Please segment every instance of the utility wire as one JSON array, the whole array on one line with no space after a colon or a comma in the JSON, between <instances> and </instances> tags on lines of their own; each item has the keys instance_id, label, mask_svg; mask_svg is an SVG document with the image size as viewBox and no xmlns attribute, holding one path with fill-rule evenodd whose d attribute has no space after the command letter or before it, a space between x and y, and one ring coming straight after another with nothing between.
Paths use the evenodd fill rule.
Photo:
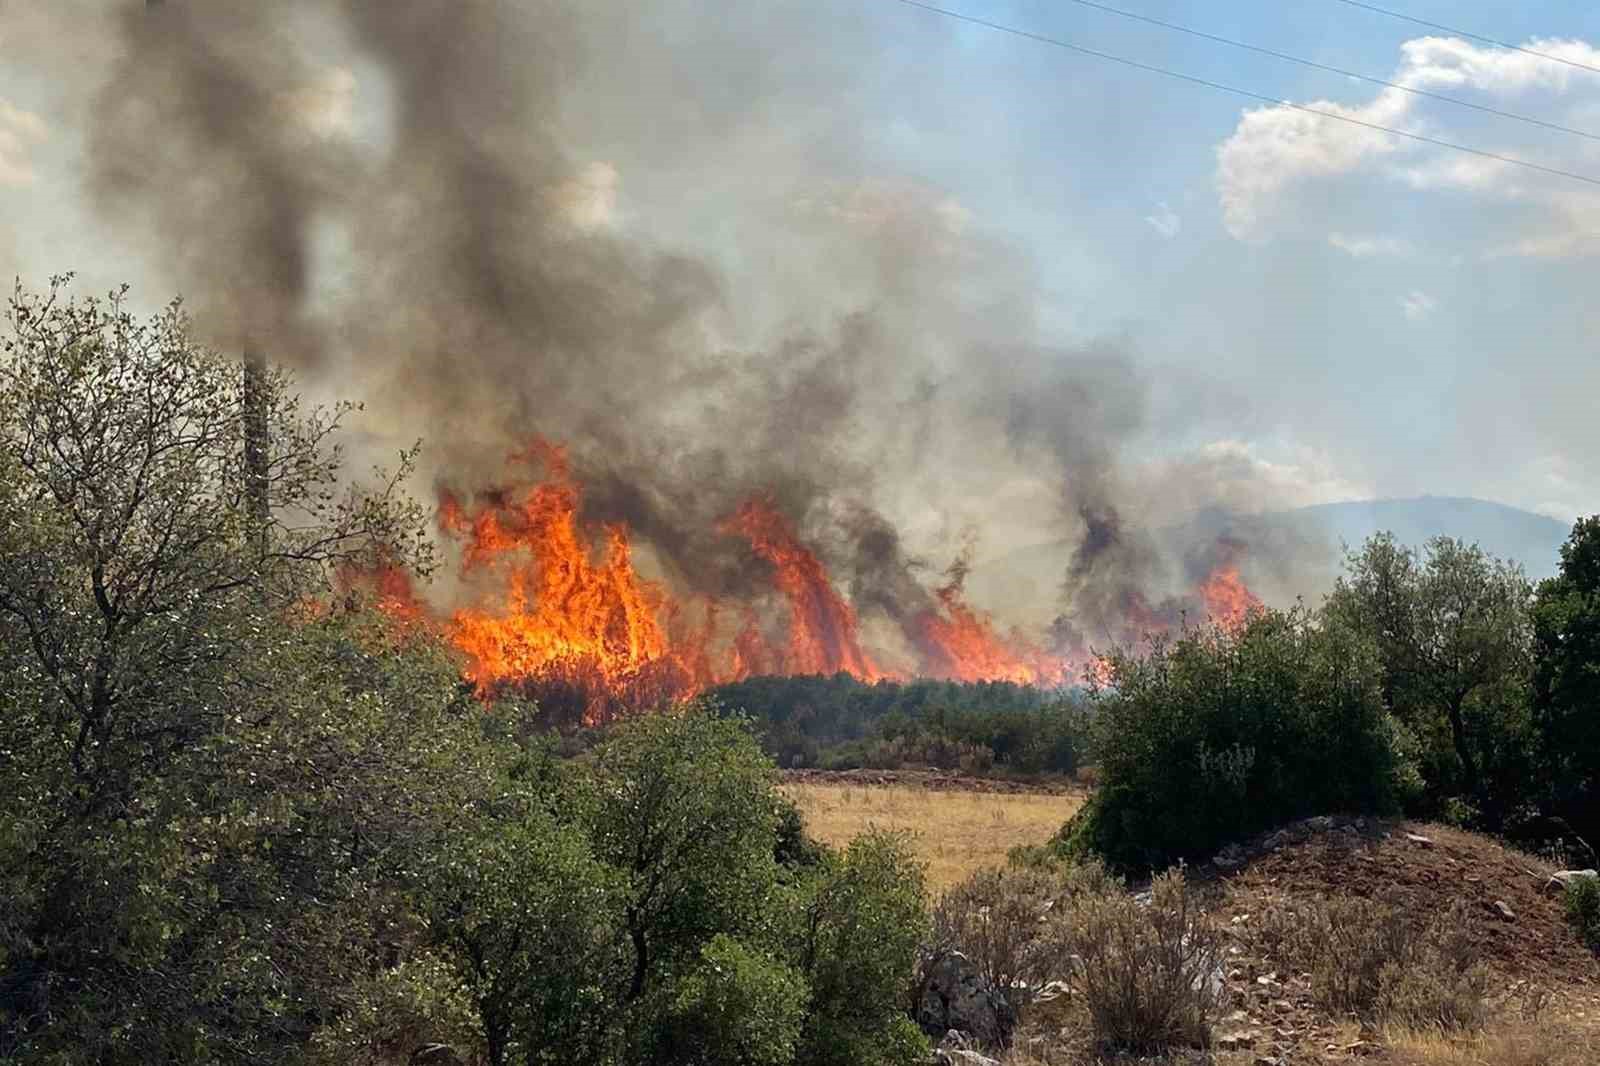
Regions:
<instances>
[{"instance_id":1,"label":"utility wire","mask_svg":"<svg viewBox=\"0 0 1600 1066\"><path fill-rule=\"evenodd\" d=\"M1428 28L1448 33L1593 73L1600 74L1600 67L1591 65L1493 38L1429 21L1359 0L1334 0L1337 2Z\"/></svg>"},{"instance_id":2,"label":"utility wire","mask_svg":"<svg viewBox=\"0 0 1600 1066\"><path fill-rule=\"evenodd\" d=\"M901 4L997 31L1189 83L1317 116L1511 165L1600 187L1600 178L1544 165L1527 160L1391 127L1278 98L1071 43L1064 40L994 22L916 0L895 0Z\"/></svg>"},{"instance_id":3,"label":"utility wire","mask_svg":"<svg viewBox=\"0 0 1600 1066\"><path fill-rule=\"evenodd\" d=\"M1181 33L1318 70L1343 76L1485 113L1600 142L1600 135L1560 124L1475 103L1455 97L1343 69L1265 47L1247 43L1168 21L1089 0L1067 0L1080 6Z\"/></svg>"}]
</instances>

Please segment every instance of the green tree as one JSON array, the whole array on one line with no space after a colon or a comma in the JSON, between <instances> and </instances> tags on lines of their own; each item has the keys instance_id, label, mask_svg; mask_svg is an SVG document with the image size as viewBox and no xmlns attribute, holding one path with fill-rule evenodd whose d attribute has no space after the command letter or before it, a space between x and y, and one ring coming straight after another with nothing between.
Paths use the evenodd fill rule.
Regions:
<instances>
[{"instance_id":1,"label":"green tree","mask_svg":"<svg viewBox=\"0 0 1600 1066\"><path fill-rule=\"evenodd\" d=\"M575 825L560 822L539 804L523 800L476 832L463 833L428 857L424 913L440 948L464 976L480 1019L488 1062L493 1066L509 1064L603 1062L615 1053L616 1032L612 1017L625 960L620 930L623 894L620 877L594 859L587 840Z\"/></svg>"},{"instance_id":2,"label":"green tree","mask_svg":"<svg viewBox=\"0 0 1600 1066\"><path fill-rule=\"evenodd\" d=\"M0 1054L58 1052L68 1061L271 1058L316 1025L298 952L277 951L286 937L334 938L333 925L310 920L382 895L365 880L376 842L407 830L419 803L390 785L434 756L406 746L450 727L454 684L403 691L358 675L375 662L346 628L291 623L295 607L338 564L383 550L404 563L426 566L421 513L389 480L374 495L345 490L335 435L342 411L302 411L282 373L267 379L271 550L260 553L244 491L242 380L238 367L193 343L179 307L137 323L116 295L105 301L71 301L60 278L46 295L13 294L0 359L0 795L0 868L8 903L0 920Z\"/></svg>"},{"instance_id":3,"label":"green tree","mask_svg":"<svg viewBox=\"0 0 1600 1066\"><path fill-rule=\"evenodd\" d=\"M1562 549L1559 575L1540 584L1534 609L1534 704L1540 734L1541 772L1548 785L1551 810L1564 816L1592 846L1600 846L1600 515L1579 520Z\"/></svg>"},{"instance_id":4,"label":"green tree","mask_svg":"<svg viewBox=\"0 0 1600 1066\"><path fill-rule=\"evenodd\" d=\"M806 1004L806 984L799 974L782 962L726 935L717 935L703 946L699 963L676 981L650 1061L665 1066L788 1066L796 1061L795 1054Z\"/></svg>"},{"instance_id":5,"label":"green tree","mask_svg":"<svg viewBox=\"0 0 1600 1066\"><path fill-rule=\"evenodd\" d=\"M1531 769L1532 730L1527 683L1531 659L1531 587L1518 566L1487 556L1480 548L1446 537L1433 538L1419 551L1397 544L1391 535L1380 533L1351 555L1325 609L1330 623L1366 633L1376 645L1382 663L1384 703L1423 745L1423 770L1435 810L1456 806L1466 818L1498 828L1519 804Z\"/></svg>"},{"instance_id":6,"label":"green tree","mask_svg":"<svg viewBox=\"0 0 1600 1066\"><path fill-rule=\"evenodd\" d=\"M798 967L810 983L811 996L800 1061L837 1066L865 1063L886 1065L919 1063L927 1059L927 1044L906 1012L918 948L930 927L924 876L905 836L871 830L851 843L842 855L830 856L813 888L802 901L794 950Z\"/></svg>"},{"instance_id":7,"label":"green tree","mask_svg":"<svg viewBox=\"0 0 1600 1066\"><path fill-rule=\"evenodd\" d=\"M1095 742L1101 774L1098 790L1057 841L1070 852L1098 854L1114 867L1137 872L1163 868L1178 859L1209 859L1222 844L1299 817L1339 810L1381 812L1395 807L1403 770L1392 725L1381 704L1377 655L1365 636L1338 626L1321 626L1310 613L1300 608L1289 612L1262 611L1235 630L1207 627L1187 629L1174 639L1157 641L1146 655L1118 652L1106 658L1109 679L1096 698Z\"/></svg>"},{"instance_id":8,"label":"green tree","mask_svg":"<svg viewBox=\"0 0 1600 1066\"><path fill-rule=\"evenodd\" d=\"M743 721L718 718L695 707L684 712L648 715L623 724L592 752L584 773L578 811L598 859L617 872L624 886L620 926L628 962L616 1003L627 1019L630 1046L642 1052L654 1046L674 994L673 983L700 965L705 946L719 934L755 946L772 940L779 868L776 859L780 805L774 789L774 770Z\"/></svg>"}]
</instances>

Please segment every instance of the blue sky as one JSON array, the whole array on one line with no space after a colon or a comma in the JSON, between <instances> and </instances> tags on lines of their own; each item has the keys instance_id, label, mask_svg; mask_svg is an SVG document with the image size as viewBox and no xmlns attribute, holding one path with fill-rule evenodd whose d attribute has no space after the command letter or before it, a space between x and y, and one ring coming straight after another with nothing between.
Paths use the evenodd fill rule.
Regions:
<instances>
[{"instance_id":1,"label":"blue sky","mask_svg":"<svg viewBox=\"0 0 1600 1066\"><path fill-rule=\"evenodd\" d=\"M710 258L728 279L729 334L738 339L849 304L865 287L891 301L903 267L873 260L885 221L944 234L969 266L959 290L997 315L1018 314L1018 332L1066 346L1114 343L1151 376L1150 431L1129 444L1131 462L1170 472L1199 455L1262 487L1245 502L1297 504L1368 495L1455 494L1487 497L1566 518L1600 509L1599 190L1297 116L883 0L711 4L661 0L585 8L587 62L576 68L558 128L594 224ZM75 0L56 7L0 0L0 267L37 283L50 271L75 267L98 289L130 274L157 295L202 284L163 270L160 251L87 204L81 138L99 67L116 57L104 5ZM1383 78L1392 78L1600 133L1600 77L1506 54L1329 0L1236 3L1118 0L1112 5ZM1600 144L1431 103L1385 101L1379 88L1121 19L1062 0L945 0L943 7L1279 97L1347 106L1356 115L1600 176ZM1410 14L1600 63L1600 10L1588 3L1390 1ZM312 29L305 39L330 73L305 104L354 142L382 142L383 88L356 58ZM363 265L330 253L327 285Z\"/></svg>"}]
</instances>

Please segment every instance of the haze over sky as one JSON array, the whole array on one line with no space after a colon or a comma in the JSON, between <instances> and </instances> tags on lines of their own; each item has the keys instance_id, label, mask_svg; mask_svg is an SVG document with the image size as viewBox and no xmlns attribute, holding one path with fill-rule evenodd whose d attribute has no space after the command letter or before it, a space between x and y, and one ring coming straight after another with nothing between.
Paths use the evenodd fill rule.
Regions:
<instances>
[{"instance_id":1,"label":"haze over sky","mask_svg":"<svg viewBox=\"0 0 1600 1066\"><path fill-rule=\"evenodd\" d=\"M996 284L996 263L1023 263L1039 284L1038 330L1070 346L1112 337L1163 383L1152 417L1171 428L1137 443L1151 462L1197 454L1271 489L1273 505L1426 493L1485 497L1565 519L1600 508L1600 188L1405 141L1107 63L886 0L737 3L600 2L582 28L589 61L575 68L559 134L580 166L566 191L575 220L711 256L728 277L735 332L806 314L788 294L844 305L888 226L932 234L922 254L937 256L973 244L1006 248L1006 258L974 257L973 288ZM0 0L0 271L38 287L52 271L78 270L91 291L128 279L152 302L186 287L162 255L89 206L83 128L117 44L100 0ZM1315 60L1600 134L1600 75L1438 34L1331 0L1122 0L1112 5ZM1217 81L1600 178L1600 141L1526 126L1120 19L1064 0L947 0L954 10ZM1586 0L1387 0L1408 13L1600 66L1600 8ZM314 18L302 35L327 56L319 80L284 91L311 136L382 141L385 89L360 61L319 40ZM350 263L331 237L320 283L334 293Z\"/></svg>"}]
</instances>

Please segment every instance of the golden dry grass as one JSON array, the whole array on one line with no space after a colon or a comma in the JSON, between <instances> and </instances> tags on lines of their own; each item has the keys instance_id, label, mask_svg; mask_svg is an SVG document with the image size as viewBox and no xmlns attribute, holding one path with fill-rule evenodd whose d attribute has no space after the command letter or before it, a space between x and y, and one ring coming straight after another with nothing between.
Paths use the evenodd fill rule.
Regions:
<instances>
[{"instance_id":1,"label":"golden dry grass","mask_svg":"<svg viewBox=\"0 0 1600 1066\"><path fill-rule=\"evenodd\" d=\"M914 832L918 856L927 864L930 891L936 894L981 868L1003 865L1011 847L1044 843L1083 803L1084 794L1000 793L931 790L914 786L865 786L850 784L792 783L782 789L800 809L809 834L826 843L840 847L870 827Z\"/></svg>"},{"instance_id":2,"label":"golden dry grass","mask_svg":"<svg viewBox=\"0 0 1600 1066\"><path fill-rule=\"evenodd\" d=\"M1390 1061L1401 1066L1591 1066L1600 1061L1600 1034L1570 1023L1523 1023L1511 1022L1490 1027L1484 1034L1471 1037L1452 1036L1435 1032L1389 1034Z\"/></svg>"}]
</instances>

